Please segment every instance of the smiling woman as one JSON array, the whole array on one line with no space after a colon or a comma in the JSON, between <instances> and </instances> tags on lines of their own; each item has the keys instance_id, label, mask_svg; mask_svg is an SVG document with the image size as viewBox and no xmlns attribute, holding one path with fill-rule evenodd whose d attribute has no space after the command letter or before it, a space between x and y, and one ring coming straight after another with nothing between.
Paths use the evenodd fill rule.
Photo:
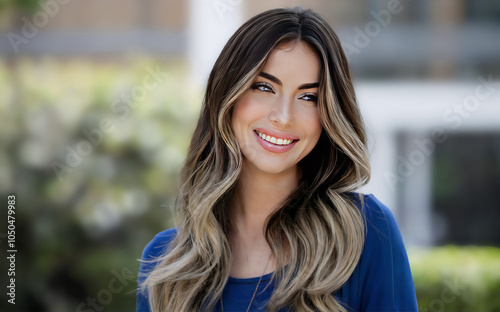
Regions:
<instances>
[{"instance_id":1,"label":"smiling woman","mask_svg":"<svg viewBox=\"0 0 500 312\"><path fill-rule=\"evenodd\" d=\"M355 96L346 59L336 35L324 20L312 11L297 8L270 10L255 16L238 29L223 49L210 75L201 113L182 172L182 185L176 203L179 220L177 227L160 232L143 250L136 311L417 311L414 287L406 253L396 221L389 210L372 195L359 194L354 191L369 180L370 174L364 127Z\"/></svg>"}]
</instances>

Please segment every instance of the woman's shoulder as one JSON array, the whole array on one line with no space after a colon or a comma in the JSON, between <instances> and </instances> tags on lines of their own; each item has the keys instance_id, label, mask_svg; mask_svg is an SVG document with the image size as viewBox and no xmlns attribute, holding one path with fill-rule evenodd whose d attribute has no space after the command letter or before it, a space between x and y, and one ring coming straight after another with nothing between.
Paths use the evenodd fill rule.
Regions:
<instances>
[{"instance_id":1,"label":"woman's shoulder","mask_svg":"<svg viewBox=\"0 0 500 312\"><path fill-rule=\"evenodd\" d=\"M359 262L360 274L366 277L381 274L377 278L373 278L372 280L397 275L401 276L406 275L411 281L411 275L405 245L397 222L392 211L372 194L362 194L363 203L359 206L362 212L365 222L366 227L364 248Z\"/></svg>"},{"instance_id":2,"label":"woman's shoulder","mask_svg":"<svg viewBox=\"0 0 500 312\"><path fill-rule=\"evenodd\" d=\"M395 234L399 234L399 226L392 211L376 197L372 194L355 193L351 193L350 197L360 210L366 223L367 231L367 235L374 234L385 236L392 236Z\"/></svg>"},{"instance_id":3,"label":"woman's shoulder","mask_svg":"<svg viewBox=\"0 0 500 312\"><path fill-rule=\"evenodd\" d=\"M355 311L418 311L410 266L400 230L392 211L372 194L360 194L354 197L362 199L357 201L357 205L362 212L366 226L366 236L363 251L356 269L349 280L344 286L342 294L347 298Z\"/></svg>"},{"instance_id":4,"label":"woman's shoulder","mask_svg":"<svg viewBox=\"0 0 500 312\"><path fill-rule=\"evenodd\" d=\"M363 253L363 257L371 257L381 253L386 253L390 254L397 253L405 253L405 249L403 240L399 226L393 213L388 207L372 194L352 193L351 197L361 212L365 222L365 245Z\"/></svg>"},{"instance_id":5,"label":"woman's shoulder","mask_svg":"<svg viewBox=\"0 0 500 312\"><path fill-rule=\"evenodd\" d=\"M142 254L142 260L153 260L161 256L168 247L173 239L177 236L177 228L173 227L162 231L156 234L153 238L145 247Z\"/></svg>"}]
</instances>

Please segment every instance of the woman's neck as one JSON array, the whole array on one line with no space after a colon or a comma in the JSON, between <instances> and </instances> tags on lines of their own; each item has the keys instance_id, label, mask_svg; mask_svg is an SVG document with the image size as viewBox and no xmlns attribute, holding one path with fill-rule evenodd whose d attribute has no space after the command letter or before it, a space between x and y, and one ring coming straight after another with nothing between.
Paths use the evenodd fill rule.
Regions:
<instances>
[{"instance_id":1,"label":"woman's neck","mask_svg":"<svg viewBox=\"0 0 500 312\"><path fill-rule=\"evenodd\" d=\"M266 219L279 205L288 195L296 189L300 174L297 166L279 174L274 174L263 172L251 166L243 166L239 179L238 184L233 194L231 202L230 217L233 228L238 230L241 234L253 236L264 235L264 223Z\"/></svg>"},{"instance_id":2,"label":"woman's neck","mask_svg":"<svg viewBox=\"0 0 500 312\"><path fill-rule=\"evenodd\" d=\"M232 226L232 230L229 236L233 258L230 276L244 278L260 276L272 250L266 241L264 224L266 219L290 193L296 189L300 175L299 171L295 168L279 174L270 174L249 168L244 166L232 197L229 215ZM274 271L276 263L273 256L264 274ZM283 247L286 247L284 242Z\"/></svg>"}]
</instances>

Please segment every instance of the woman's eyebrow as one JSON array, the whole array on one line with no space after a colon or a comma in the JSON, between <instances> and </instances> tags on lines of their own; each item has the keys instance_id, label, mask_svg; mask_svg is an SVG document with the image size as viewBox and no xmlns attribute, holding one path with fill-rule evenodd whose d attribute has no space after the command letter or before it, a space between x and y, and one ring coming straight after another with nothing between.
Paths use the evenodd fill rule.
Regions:
<instances>
[{"instance_id":1,"label":"woman's eyebrow","mask_svg":"<svg viewBox=\"0 0 500 312\"><path fill-rule=\"evenodd\" d=\"M260 76L267 79L272 81L280 86L282 86L282 84L281 80L274 76L268 73L264 72L260 72L259 76Z\"/></svg>"},{"instance_id":2,"label":"woman's eyebrow","mask_svg":"<svg viewBox=\"0 0 500 312\"><path fill-rule=\"evenodd\" d=\"M305 89L317 88L319 87L319 83L317 82L313 83L309 83L303 84L297 88L300 90Z\"/></svg>"},{"instance_id":3,"label":"woman's eyebrow","mask_svg":"<svg viewBox=\"0 0 500 312\"><path fill-rule=\"evenodd\" d=\"M272 81L280 86L282 86L282 84L281 80L276 77L275 76L265 72L260 72L259 76L260 76L267 79ZM299 90L315 88L317 88L319 87L319 83L317 82L313 83L309 83L303 84L298 87Z\"/></svg>"}]
</instances>

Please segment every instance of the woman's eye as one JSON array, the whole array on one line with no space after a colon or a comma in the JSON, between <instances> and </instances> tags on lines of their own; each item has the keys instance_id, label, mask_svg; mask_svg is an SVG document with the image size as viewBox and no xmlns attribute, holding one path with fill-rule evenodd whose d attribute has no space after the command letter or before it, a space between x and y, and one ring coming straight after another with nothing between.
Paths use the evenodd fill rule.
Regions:
<instances>
[{"instance_id":1,"label":"woman's eye","mask_svg":"<svg viewBox=\"0 0 500 312\"><path fill-rule=\"evenodd\" d=\"M304 94L304 95L300 97L300 99L312 102L317 102L317 95L313 94Z\"/></svg>"},{"instance_id":2,"label":"woman's eye","mask_svg":"<svg viewBox=\"0 0 500 312\"><path fill-rule=\"evenodd\" d=\"M253 90L257 90L265 92L270 92L274 93L274 92L272 88L269 84L265 83L255 83L252 87Z\"/></svg>"}]
</instances>

